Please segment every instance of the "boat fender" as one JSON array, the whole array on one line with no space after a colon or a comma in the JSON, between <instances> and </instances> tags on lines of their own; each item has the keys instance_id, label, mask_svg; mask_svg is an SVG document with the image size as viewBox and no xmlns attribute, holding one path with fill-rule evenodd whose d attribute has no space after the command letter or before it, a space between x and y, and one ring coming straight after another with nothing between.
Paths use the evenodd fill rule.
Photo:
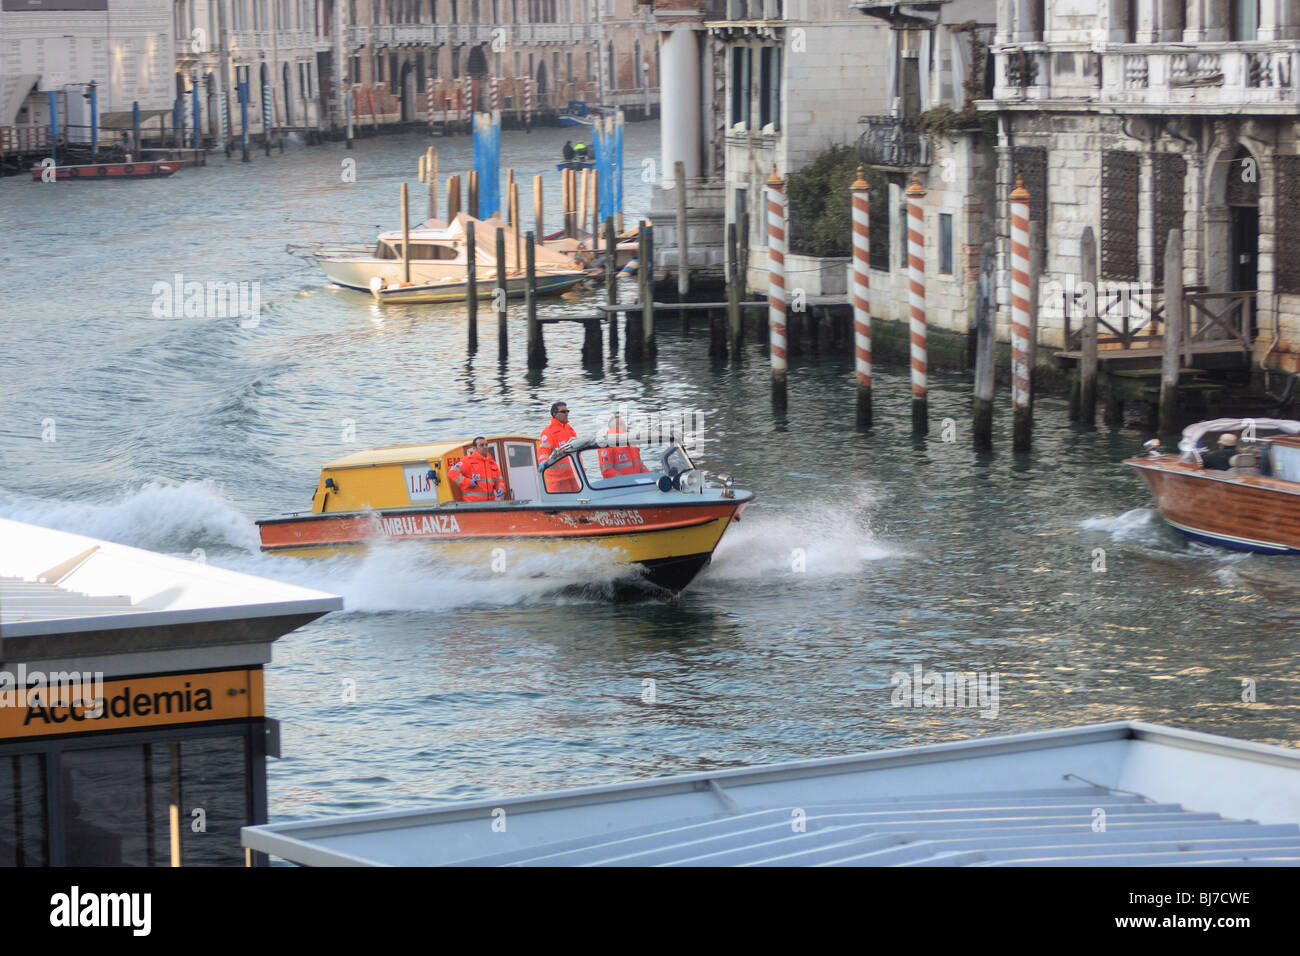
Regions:
<instances>
[{"instance_id":1,"label":"boat fender","mask_svg":"<svg viewBox=\"0 0 1300 956\"><path fill-rule=\"evenodd\" d=\"M107 176L107 167L101 164L96 171L97 176L102 177Z\"/></svg>"},{"instance_id":2,"label":"boat fender","mask_svg":"<svg viewBox=\"0 0 1300 956\"><path fill-rule=\"evenodd\" d=\"M129 175L134 174L134 164L129 164L129 163L124 166L123 170L124 174Z\"/></svg>"},{"instance_id":3,"label":"boat fender","mask_svg":"<svg viewBox=\"0 0 1300 956\"><path fill-rule=\"evenodd\" d=\"M659 478L657 482L657 486L660 491L665 493L671 491L673 487L673 479L665 475Z\"/></svg>"}]
</instances>

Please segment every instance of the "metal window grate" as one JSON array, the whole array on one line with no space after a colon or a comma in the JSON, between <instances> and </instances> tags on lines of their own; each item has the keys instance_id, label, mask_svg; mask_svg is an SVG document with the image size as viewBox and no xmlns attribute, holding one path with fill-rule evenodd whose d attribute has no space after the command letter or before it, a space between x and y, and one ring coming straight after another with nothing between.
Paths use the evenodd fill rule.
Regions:
<instances>
[{"instance_id":1,"label":"metal window grate","mask_svg":"<svg viewBox=\"0 0 1300 956\"><path fill-rule=\"evenodd\" d=\"M1153 255L1155 284L1162 287L1164 283L1164 256L1170 230L1183 228L1186 169L1186 162L1181 156L1174 154L1155 154L1154 158L1154 246Z\"/></svg>"},{"instance_id":2,"label":"metal window grate","mask_svg":"<svg viewBox=\"0 0 1300 956\"><path fill-rule=\"evenodd\" d=\"M1102 165L1101 251L1100 278L1133 281L1138 280L1138 206L1139 158L1136 152L1108 150L1103 152Z\"/></svg>"}]
</instances>

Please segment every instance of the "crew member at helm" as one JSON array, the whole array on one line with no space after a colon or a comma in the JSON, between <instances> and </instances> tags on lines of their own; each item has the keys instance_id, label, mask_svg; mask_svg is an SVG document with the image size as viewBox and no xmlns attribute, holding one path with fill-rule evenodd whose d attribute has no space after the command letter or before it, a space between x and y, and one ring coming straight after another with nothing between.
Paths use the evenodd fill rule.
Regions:
<instances>
[{"instance_id":1,"label":"crew member at helm","mask_svg":"<svg viewBox=\"0 0 1300 956\"><path fill-rule=\"evenodd\" d=\"M630 443L625 424L620 414L615 413L603 438L604 445L599 452L599 460L602 476L607 479L622 476L649 472L641 458L639 447Z\"/></svg>"},{"instance_id":2,"label":"crew member at helm","mask_svg":"<svg viewBox=\"0 0 1300 956\"><path fill-rule=\"evenodd\" d=\"M1232 433L1223 433L1218 440L1219 449L1202 457L1202 465L1206 468L1227 471L1231 466L1231 459L1237 454L1238 436Z\"/></svg>"},{"instance_id":3,"label":"crew member at helm","mask_svg":"<svg viewBox=\"0 0 1300 956\"><path fill-rule=\"evenodd\" d=\"M466 447L466 455L449 470L449 478L461 489L463 500L467 502L483 502L504 497L505 489L500 469L496 462L488 453L488 447L485 437L474 438L472 445Z\"/></svg>"},{"instance_id":4,"label":"crew member at helm","mask_svg":"<svg viewBox=\"0 0 1300 956\"><path fill-rule=\"evenodd\" d=\"M566 402L558 401L551 405L551 420L541 434L538 444L538 462L545 462L555 450L576 437L576 432L569 422L569 410ZM545 474L545 484L547 492L572 492L579 491L581 486L570 462L564 461L547 470Z\"/></svg>"}]
</instances>

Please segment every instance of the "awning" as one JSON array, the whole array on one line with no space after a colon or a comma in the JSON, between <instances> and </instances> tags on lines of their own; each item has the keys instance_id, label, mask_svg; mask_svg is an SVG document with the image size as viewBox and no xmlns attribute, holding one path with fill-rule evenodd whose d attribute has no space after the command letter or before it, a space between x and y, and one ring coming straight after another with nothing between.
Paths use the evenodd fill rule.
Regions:
<instances>
[{"instance_id":1,"label":"awning","mask_svg":"<svg viewBox=\"0 0 1300 956\"><path fill-rule=\"evenodd\" d=\"M17 115L32 88L40 80L40 74L18 74L16 75L0 75L0 125L6 126L15 125Z\"/></svg>"}]
</instances>

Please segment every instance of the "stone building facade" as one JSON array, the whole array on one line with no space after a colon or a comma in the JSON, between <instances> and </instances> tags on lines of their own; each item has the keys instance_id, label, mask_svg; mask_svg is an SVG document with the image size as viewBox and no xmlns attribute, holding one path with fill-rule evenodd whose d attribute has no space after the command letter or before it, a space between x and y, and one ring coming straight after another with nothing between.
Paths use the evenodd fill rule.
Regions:
<instances>
[{"instance_id":1,"label":"stone building facade","mask_svg":"<svg viewBox=\"0 0 1300 956\"><path fill-rule=\"evenodd\" d=\"M1194 334L1202 341L1241 336L1254 367L1282 371L1300 370L1300 230L1287 228L1300 207L1300 6L1287 0L1108 0L999 0L994 99L987 107L1000 113L998 187L1001 234L1007 233L1005 198L1021 174L1032 194L1031 217L1042 225L1045 283L1052 289L1079 284L1082 231L1089 225L1098 239L1100 284L1131 285L1158 307L1166 282L1163 260L1170 229L1183 230L1182 282L1199 304L1189 309ZM1040 301L1039 342L1050 347L1068 346L1065 310L1045 296ZM1227 309L1221 325L1206 316Z\"/></svg>"}]
</instances>

